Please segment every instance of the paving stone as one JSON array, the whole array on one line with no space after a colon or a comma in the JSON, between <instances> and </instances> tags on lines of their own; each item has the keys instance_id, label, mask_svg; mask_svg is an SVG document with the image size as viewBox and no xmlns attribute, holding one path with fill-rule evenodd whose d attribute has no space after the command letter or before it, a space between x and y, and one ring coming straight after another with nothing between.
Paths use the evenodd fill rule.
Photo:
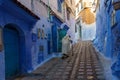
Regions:
<instances>
[{"instance_id":1,"label":"paving stone","mask_svg":"<svg viewBox=\"0 0 120 80\"><path fill-rule=\"evenodd\" d=\"M60 75L54 75L53 78L60 78Z\"/></svg>"},{"instance_id":2,"label":"paving stone","mask_svg":"<svg viewBox=\"0 0 120 80\"><path fill-rule=\"evenodd\" d=\"M94 76L87 76L87 79L90 80L94 80Z\"/></svg>"},{"instance_id":3,"label":"paving stone","mask_svg":"<svg viewBox=\"0 0 120 80\"><path fill-rule=\"evenodd\" d=\"M71 73L69 72L64 72L65 75L69 75Z\"/></svg>"},{"instance_id":4,"label":"paving stone","mask_svg":"<svg viewBox=\"0 0 120 80\"><path fill-rule=\"evenodd\" d=\"M81 61L80 63L84 64L86 62Z\"/></svg>"},{"instance_id":5,"label":"paving stone","mask_svg":"<svg viewBox=\"0 0 120 80\"><path fill-rule=\"evenodd\" d=\"M93 66L96 68L100 68L100 66L96 65L97 66Z\"/></svg>"},{"instance_id":6,"label":"paving stone","mask_svg":"<svg viewBox=\"0 0 120 80\"><path fill-rule=\"evenodd\" d=\"M93 75L93 72L87 72L87 75Z\"/></svg>"},{"instance_id":7,"label":"paving stone","mask_svg":"<svg viewBox=\"0 0 120 80\"><path fill-rule=\"evenodd\" d=\"M90 69L85 70L88 72L92 72L94 70Z\"/></svg>"},{"instance_id":8,"label":"paving stone","mask_svg":"<svg viewBox=\"0 0 120 80\"><path fill-rule=\"evenodd\" d=\"M63 71L63 69L59 69L56 71Z\"/></svg>"},{"instance_id":9,"label":"paving stone","mask_svg":"<svg viewBox=\"0 0 120 80\"><path fill-rule=\"evenodd\" d=\"M83 69L79 69L79 72L83 72L85 70Z\"/></svg>"},{"instance_id":10,"label":"paving stone","mask_svg":"<svg viewBox=\"0 0 120 80\"><path fill-rule=\"evenodd\" d=\"M77 76L77 79L84 79L84 76Z\"/></svg>"},{"instance_id":11,"label":"paving stone","mask_svg":"<svg viewBox=\"0 0 120 80\"><path fill-rule=\"evenodd\" d=\"M100 68L96 68L95 71L102 71L102 69Z\"/></svg>"},{"instance_id":12,"label":"paving stone","mask_svg":"<svg viewBox=\"0 0 120 80\"><path fill-rule=\"evenodd\" d=\"M86 66L87 69L91 69L93 67L91 66Z\"/></svg>"},{"instance_id":13,"label":"paving stone","mask_svg":"<svg viewBox=\"0 0 120 80\"><path fill-rule=\"evenodd\" d=\"M95 73L98 75L103 74L103 72L99 71Z\"/></svg>"},{"instance_id":14,"label":"paving stone","mask_svg":"<svg viewBox=\"0 0 120 80\"><path fill-rule=\"evenodd\" d=\"M56 72L55 75L61 75L63 73L61 72Z\"/></svg>"},{"instance_id":15,"label":"paving stone","mask_svg":"<svg viewBox=\"0 0 120 80\"><path fill-rule=\"evenodd\" d=\"M68 64L69 67L73 67L72 66L71 62L70 64Z\"/></svg>"},{"instance_id":16,"label":"paving stone","mask_svg":"<svg viewBox=\"0 0 120 80\"><path fill-rule=\"evenodd\" d=\"M91 66L91 63L86 63L87 66Z\"/></svg>"},{"instance_id":17,"label":"paving stone","mask_svg":"<svg viewBox=\"0 0 120 80\"><path fill-rule=\"evenodd\" d=\"M72 69L73 68L69 66L65 67L68 69Z\"/></svg>"},{"instance_id":18,"label":"paving stone","mask_svg":"<svg viewBox=\"0 0 120 80\"><path fill-rule=\"evenodd\" d=\"M64 70L66 71L70 71L72 69L69 68L67 69Z\"/></svg>"},{"instance_id":19,"label":"paving stone","mask_svg":"<svg viewBox=\"0 0 120 80\"><path fill-rule=\"evenodd\" d=\"M62 75L62 79L64 79L64 80L69 78L67 77L69 76L64 75L63 77Z\"/></svg>"},{"instance_id":20,"label":"paving stone","mask_svg":"<svg viewBox=\"0 0 120 80\"><path fill-rule=\"evenodd\" d=\"M31 76L26 76L21 79L18 80L24 80L22 79L27 80L104 80L104 78L102 70L98 59L97 58L96 54L93 49L92 47L92 43L90 42L82 41L84 42L81 42L75 45L74 50L73 48L74 52L74 56L68 58L64 60L59 59L61 58L56 58L52 59L43 65L33 72L34 73L41 73L45 75L44 77L39 76L29 77ZM70 51L69 55L71 53ZM87 45L89 44L90 46ZM94 78L96 77L97 79Z\"/></svg>"},{"instance_id":21,"label":"paving stone","mask_svg":"<svg viewBox=\"0 0 120 80\"><path fill-rule=\"evenodd\" d=\"M80 66L86 65L84 63L80 63Z\"/></svg>"},{"instance_id":22,"label":"paving stone","mask_svg":"<svg viewBox=\"0 0 120 80\"><path fill-rule=\"evenodd\" d=\"M104 79L104 76L102 75L98 75L97 78L100 79Z\"/></svg>"},{"instance_id":23,"label":"paving stone","mask_svg":"<svg viewBox=\"0 0 120 80\"><path fill-rule=\"evenodd\" d=\"M79 72L78 74L80 75L84 75L84 72Z\"/></svg>"},{"instance_id":24,"label":"paving stone","mask_svg":"<svg viewBox=\"0 0 120 80\"><path fill-rule=\"evenodd\" d=\"M55 74L55 72L48 72L48 75Z\"/></svg>"},{"instance_id":25,"label":"paving stone","mask_svg":"<svg viewBox=\"0 0 120 80\"><path fill-rule=\"evenodd\" d=\"M84 66L80 66L81 70L82 69L86 68Z\"/></svg>"}]
</instances>

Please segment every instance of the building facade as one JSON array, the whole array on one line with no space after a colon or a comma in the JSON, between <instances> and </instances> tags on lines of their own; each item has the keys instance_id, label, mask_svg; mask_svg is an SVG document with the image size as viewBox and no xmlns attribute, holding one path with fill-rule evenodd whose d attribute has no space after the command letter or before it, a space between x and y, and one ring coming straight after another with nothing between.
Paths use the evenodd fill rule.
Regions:
<instances>
[{"instance_id":1,"label":"building facade","mask_svg":"<svg viewBox=\"0 0 120 80\"><path fill-rule=\"evenodd\" d=\"M73 40L74 38L74 29L75 23L74 16L75 18L74 11L74 10L72 6L74 6L74 1L72 0L71 2L67 0L53 0L55 1L47 0L50 2L45 2L44 0L42 1L46 3L46 6L47 4L50 8L49 17L50 17L50 21L52 24L51 33L52 31L52 43L53 47L52 45L52 50L54 53L61 52L62 40L62 39L66 34L70 35Z\"/></svg>"},{"instance_id":2,"label":"building facade","mask_svg":"<svg viewBox=\"0 0 120 80\"><path fill-rule=\"evenodd\" d=\"M8 78L14 75L18 75L22 73L25 73L32 70L32 65L31 50L33 39L32 41L31 35L32 37L31 31L36 22L39 18L38 16L34 14L23 6L15 1L7 0L1 0L0 3L0 13L1 17L0 19L1 35L0 40L1 38L1 44L0 61L0 80L5 80L5 77Z\"/></svg>"},{"instance_id":3,"label":"building facade","mask_svg":"<svg viewBox=\"0 0 120 80\"><path fill-rule=\"evenodd\" d=\"M96 15L94 9L95 4L96 6L96 1L92 0L76 0L76 5L75 3L76 7L76 40L80 40L78 39L85 40L93 40L95 38L96 30L96 16L95 18Z\"/></svg>"},{"instance_id":4,"label":"building facade","mask_svg":"<svg viewBox=\"0 0 120 80\"><path fill-rule=\"evenodd\" d=\"M120 58L119 52L120 48L119 47L119 31L120 15L119 17L120 11L120 7L117 5L120 5L120 1L118 0L99 0L98 3L97 10L96 8L97 12L97 15L96 13L97 18L96 21L97 19L96 23L97 25L96 29L97 27L96 31L97 29L96 33L96 37L94 43L96 47L103 56L111 61L110 68L111 68L111 72L113 76L111 79L109 77L109 80L118 80L120 79L120 61L119 56Z\"/></svg>"},{"instance_id":5,"label":"building facade","mask_svg":"<svg viewBox=\"0 0 120 80\"><path fill-rule=\"evenodd\" d=\"M69 6L73 5L74 7L74 3L72 0L68 5L67 1L63 0L0 0L0 16L1 14L0 23L0 66L0 80L4 80L8 78L14 77L19 75L28 73L34 70L44 63L45 62L54 57L55 57L59 56L58 52L61 52L62 42L61 42L63 37L67 34L71 36L74 42L75 23L74 16L74 9Z\"/></svg>"}]
</instances>

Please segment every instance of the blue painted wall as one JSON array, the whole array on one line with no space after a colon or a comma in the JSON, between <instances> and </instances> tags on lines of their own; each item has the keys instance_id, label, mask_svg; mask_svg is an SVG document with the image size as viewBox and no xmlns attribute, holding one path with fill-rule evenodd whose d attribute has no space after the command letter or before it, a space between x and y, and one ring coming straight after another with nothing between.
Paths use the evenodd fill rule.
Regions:
<instances>
[{"instance_id":1,"label":"blue painted wall","mask_svg":"<svg viewBox=\"0 0 120 80\"><path fill-rule=\"evenodd\" d=\"M3 53L5 52L0 52L0 66L1 64L0 69L0 80L5 80L5 71L4 58L4 54Z\"/></svg>"},{"instance_id":2,"label":"blue painted wall","mask_svg":"<svg viewBox=\"0 0 120 80\"><path fill-rule=\"evenodd\" d=\"M19 33L20 41L20 73L22 74L30 72L37 68L45 62L50 59L56 56L57 55L52 54L52 52L56 52L57 51L56 46L58 46L58 44L53 42L57 42L58 41L57 39L59 38L54 38L51 36L58 37L58 35L54 33L56 33L58 29L57 28L61 26L62 22L56 17L54 15L53 20L53 22L50 22L48 19L48 18L41 16L40 18L42 19L38 20L33 17L17 5L10 0L2 0L2 3L0 5L0 17L1 15L0 22L0 26L4 27L3 28L3 30L6 25L10 26L9 25L15 28L16 28ZM3 52L0 53L0 80L4 80L5 78L5 61L4 57L5 57L4 53L4 49ZM41 29L44 33L44 38L41 37L42 35L40 31L40 38L38 38L38 29ZM52 29L53 25L55 29L52 34ZM41 49L41 45L43 49L42 51Z\"/></svg>"},{"instance_id":3,"label":"blue painted wall","mask_svg":"<svg viewBox=\"0 0 120 80\"><path fill-rule=\"evenodd\" d=\"M37 20L22 9L20 8L10 0L5 0L5 1L3 0L3 2L4 3L0 4L0 17L1 15L0 22L0 26L4 27L3 28L7 25L9 25L7 24L11 25L17 29L19 33L20 37L20 44L23 44L21 45L20 46L20 71L21 73L25 73L29 71L33 70L32 65L31 52L30 50L32 45L31 30L33 26ZM4 52L5 51L1 52L0 53L0 66L1 64L0 69L0 80L4 80L5 78L5 61L4 56L5 58Z\"/></svg>"},{"instance_id":4,"label":"blue painted wall","mask_svg":"<svg viewBox=\"0 0 120 80\"><path fill-rule=\"evenodd\" d=\"M31 32L35 34L37 39L35 40L37 41L33 41L32 44L32 50L31 48L32 56L32 65L34 69L35 69L45 62L47 60L51 59L53 56L51 48L52 48L52 38L51 27L52 25L48 19L48 18L41 16L41 19L38 21L37 22L34 26L34 27ZM38 29L40 29L40 36L38 39ZM41 31L42 29L44 33L44 37L42 37L42 32ZM41 50L41 47L43 47L43 50ZM43 26L44 24L44 28ZM49 41L49 45L48 43ZM49 51L48 49L49 47Z\"/></svg>"},{"instance_id":5,"label":"blue painted wall","mask_svg":"<svg viewBox=\"0 0 120 80\"><path fill-rule=\"evenodd\" d=\"M119 80L120 78L120 40L119 42L120 36L120 10L117 10L115 14L115 17L116 21L114 25L110 25L112 24L112 12L114 9L112 4L112 0L106 0L104 3L104 0L101 0L100 3L100 8L98 8L97 12L96 27L96 37L94 41L94 43L97 49L106 57L112 60L112 64L111 64L112 66L111 67L113 75L117 77L117 79L112 78L114 79L112 80Z\"/></svg>"},{"instance_id":6,"label":"blue painted wall","mask_svg":"<svg viewBox=\"0 0 120 80\"><path fill-rule=\"evenodd\" d=\"M100 7L97 11L96 18L96 37L94 41L94 43L98 50L105 56L109 58L112 56L110 56L111 54L111 47L110 49L111 45L111 41L110 43L111 35L111 30L110 23L111 25L110 20L110 15L109 17L110 13L109 15L108 10L109 9L105 8L104 1L102 1L104 0L100 1Z\"/></svg>"},{"instance_id":7,"label":"blue painted wall","mask_svg":"<svg viewBox=\"0 0 120 80\"><path fill-rule=\"evenodd\" d=\"M112 40L113 42L112 47L113 45L112 51L113 61L114 61L112 65L112 70L114 75L118 77L120 80L120 10L116 10L116 23L112 28L112 33L113 39Z\"/></svg>"},{"instance_id":8,"label":"blue painted wall","mask_svg":"<svg viewBox=\"0 0 120 80\"><path fill-rule=\"evenodd\" d=\"M53 15L52 18L53 19L52 24L53 22L52 31L52 43L53 47L52 48L53 50L51 51L56 52L58 52L58 28L59 30L62 23L57 17Z\"/></svg>"}]
</instances>

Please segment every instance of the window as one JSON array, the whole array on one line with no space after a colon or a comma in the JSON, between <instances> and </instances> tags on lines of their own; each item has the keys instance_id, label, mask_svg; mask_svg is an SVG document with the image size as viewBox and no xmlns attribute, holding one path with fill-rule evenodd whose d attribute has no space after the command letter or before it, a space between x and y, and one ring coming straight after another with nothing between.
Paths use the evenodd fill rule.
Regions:
<instances>
[{"instance_id":1,"label":"window","mask_svg":"<svg viewBox=\"0 0 120 80\"><path fill-rule=\"evenodd\" d=\"M58 6L58 11L61 12L62 12L62 1L61 0L57 0Z\"/></svg>"},{"instance_id":2,"label":"window","mask_svg":"<svg viewBox=\"0 0 120 80\"><path fill-rule=\"evenodd\" d=\"M76 10L76 14L79 13L79 5L77 5Z\"/></svg>"},{"instance_id":3,"label":"window","mask_svg":"<svg viewBox=\"0 0 120 80\"><path fill-rule=\"evenodd\" d=\"M81 10L83 7L83 3L81 1Z\"/></svg>"},{"instance_id":4,"label":"window","mask_svg":"<svg viewBox=\"0 0 120 80\"><path fill-rule=\"evenodd\" d=\"M99 12L100 10L100 2L99 4Z\"/></svg>"},{"instance_id":5,"label":"window","mask_svg":"<svg viewBox=\"0 0 120 80\"><path fill-rule=\"evenodd\" d=\"M86 7L86 3L85 1L83 7L85 8Z\"/></svg>"},{"instance_id":6,"label":"window","mask_svg":"<svg viewBox=\"0 0 120 80\"><path fill-rule=\"evenodd\" d=\"M77 12L79 13L79 5L77 8Z\"/></svg>"},{"instance_id":7,"label":"window","mask_svg":"<svg viewBox=\"0 0 120 80\"><path fill-rule=\"evenodd\" d=\"M115 11L114 9L111 15L111 26L113 26L116 22L115 15Z\"/></svg>"},{"instance_id":8,"label":"window","mask_svg":"<svg viewBox=\"0 0 120 80\"><path fill-rule=\"evenodd\" d=\"M72 5L72 0L70 0L70 1Z\"/></svg>"},{"instance_id":9,"label":"window","mask_svg":"<svg viewBox=\"0 0 120 80\"><path fill-rule=\"evenodd\" d=\"M77 32L77 23L75 26L75 32Z\"/></svg>"},{"instance_id":10,"label":"window","mask_svg":"<svg viewBox=\"0 0 120 80\"><path fill-rule=\"evenodd\" d=\"M70 20L70 11L68 7L67 10L67 20Z\"/></svg>"}]
</instances>

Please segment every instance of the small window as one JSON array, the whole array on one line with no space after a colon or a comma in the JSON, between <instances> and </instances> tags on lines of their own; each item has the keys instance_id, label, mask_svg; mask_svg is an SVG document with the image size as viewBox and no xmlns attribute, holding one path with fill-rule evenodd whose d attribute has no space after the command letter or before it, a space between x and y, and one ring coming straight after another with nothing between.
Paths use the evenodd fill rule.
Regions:
<instances>
[{"instance_id":1,"label":"small window","mask_svg":"<svg viewBox=\"0 0 120 80\"><path fill-rule=\"evenodd\" d=\"M115 14L115 10L114 9L111 15L111 26L113 26L116 22Z\"/></svg>"},{"instance_id":2,"label":"small window","mask_svg":"<svg viewBox=\"0 0 120 80\"><path fill-rule=\"evenodd\" d=\"M77 8L77 12L79 13L79 5Z\"/></svg>"},{"instance_id":3,"label":"small window","mask_svg":"<svg viewBox=\"0 0 120 80\"><path fill-rule=\"evenodd\" d=\"M77 25L75 25L75 32L77 32Z\"/></svg>"},{"instance_id":4,"label":"small window","mask_svg":"<svg viewBox=\"0 0 120 80\"><path fill-rule=\"evenodd\" d=\"M99 5L99 12L100 10L100 3Z\"/></svg>"},{"instance_id":5,"label":"small window","mask_svg":"<svg viewBox=\"0 0 120 80\"><path fill-rule=\"evenodd\" d=\"M62 4L61 0L57 0L58 6L58 11L61 12L62 12Z\"/></svg>"},{"instance_id":6,"label":"small window","mask_svg":"<svg viewBox=\"0 0 120 80\"><path fill-rule=\"evenodd\" d=\"M39 27L37 30L37 34L38 40L41 36L41 29Z\"/></svg>"},{"instance_id":7,"label":"small window","mask_svg":"<svg viewBox=\"0 0 120 80\"><path fill-rule=\"evenodd\" d=\"M67 20L70 20L70 11L67 7Z\"/></svg>"},{"instance_id":8,"label":"small window","mask_svg":"<svg viewBox=\"0 0 120 80\"><path fill-rule=\"evenodd\" d=\"M81 1L81 10L83 7L83 3Z\"/></svg>"},{"instance_id":9,"label":"small window","mask_svg":"<svg viewBox=\"0 0 120 80\"><path fill-rule=\"evenodd\" d=\"M72 5L72 0L70 0L70 1Z\"/></svg>"}]
</instances>

